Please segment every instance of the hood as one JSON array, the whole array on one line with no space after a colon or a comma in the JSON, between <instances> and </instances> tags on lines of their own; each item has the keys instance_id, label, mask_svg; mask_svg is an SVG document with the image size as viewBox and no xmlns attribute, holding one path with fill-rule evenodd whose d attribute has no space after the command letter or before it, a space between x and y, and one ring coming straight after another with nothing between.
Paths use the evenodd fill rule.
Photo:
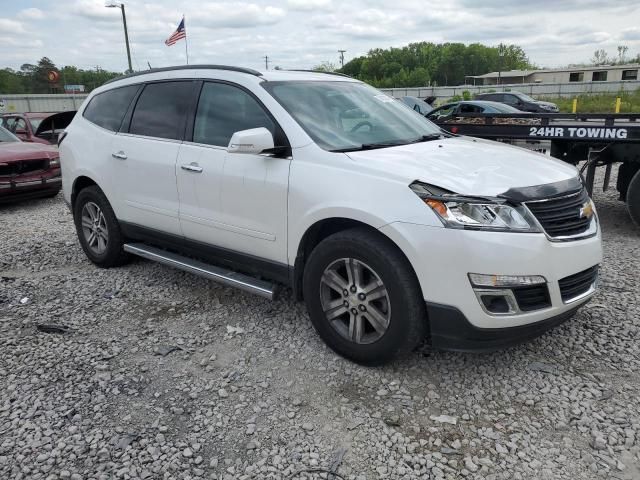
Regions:
<instances>
[{"instance_id":1,"label":"hood","mask_svg":"<svg viewBox=\"0 0 640 480\"><path fill-rule=\"evenodd\" d=\"M350 158L361 165L363 170L374 170L378 173L409 184L416 180L431 184L460 194L471 195L496 196L512 189L562 182L578 176L578 172L574 167L555 159L528 150L491 141L467 137L455 137L439 140L374 150L351 152L346 153Z\"/></svg>"},{"instance_id":2,"label":"hood","mask_svg":"<svg viewBox=\"0 0 640 480\"><path fill-rule=\"evenodd\" d=\"M35 143L19 142L0 142L0 163L7 164L16 161L33 160L46 158L49 159L57 158L59 155L58 150L54 146Z\"/></svg>"}]
</instances>

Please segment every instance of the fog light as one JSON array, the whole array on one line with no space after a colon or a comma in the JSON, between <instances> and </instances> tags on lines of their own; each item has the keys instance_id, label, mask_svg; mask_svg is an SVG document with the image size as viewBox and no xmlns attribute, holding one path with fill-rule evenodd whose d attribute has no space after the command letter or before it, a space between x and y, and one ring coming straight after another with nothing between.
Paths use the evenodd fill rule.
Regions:
<instances>
[{"instance_id":1,"label":"fog light","mask_svg":"<svg viewBox=\"0 0 640 480\"><path fill-rule=\"evenodd\" d=\"M487 295L481 295L480 297L483 305L488 312L496 314L504 314L509 313L510 309L507 299L503 296Z\"/></svg>"},{"instance_id":2,"label":"fog light","mask_svg":"<svg viewBox=\"0 0 640 480\"><path fill-rule=\"evenodd\" d=\"M469 273L468 276L473 286L478 287L496 287L500 288L509 287L514 287L532 285L546 283L546 279L542 276L536 275L518 275L514 276L510 275L489 275L485 274Z\"/></svg>"}]
</instances>

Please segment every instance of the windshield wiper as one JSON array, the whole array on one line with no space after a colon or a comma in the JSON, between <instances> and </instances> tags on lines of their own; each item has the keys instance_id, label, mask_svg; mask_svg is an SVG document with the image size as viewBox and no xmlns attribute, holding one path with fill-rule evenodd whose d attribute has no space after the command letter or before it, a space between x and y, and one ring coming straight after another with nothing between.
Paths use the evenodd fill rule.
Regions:
<instances>
[{"instance_id":1,"label":"windshield wiper","mask_svg":"<svg viewBox=\"0 0 640 480\"><path fill-rule=\"evenodd\" d=\"M382 143L373 143L363 144L356 146L330 150L332 152L340 152L340 153L356 151L377 149L397 146L406 145L406 143L386 143L380 142Z\"/></svg>"},{"instance_id":2,"label":"windshield wiper","mask_svg":"<svg viewBox=\"0 0 640 480\"><path fill-rule=\"evenodd\" d=\"M446 138L443 134L439 133L433 133L435 134L431 134L423 135L419 138L409 143L417 143L430 141L442 139L442 138Z\"/></svg>"}]
</instances>

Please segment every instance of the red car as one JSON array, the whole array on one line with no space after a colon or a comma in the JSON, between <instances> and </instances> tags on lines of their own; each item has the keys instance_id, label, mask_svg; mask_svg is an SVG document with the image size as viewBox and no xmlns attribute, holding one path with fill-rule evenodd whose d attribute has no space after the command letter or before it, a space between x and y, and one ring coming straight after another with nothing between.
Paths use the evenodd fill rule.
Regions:
<instances>
[{"instance_id":1,"label":"red car","mask_svg":"<svg viewBox=\"0 0 640 480\"><path fill-rule=\"evenodd\" d=\"M68 112L50 113L7 113L0 116L0 126L5 128L25 142L29 142L45 144L55 144L57 141L58 133L68 126L76 112L74 111L66 111Z\"/></svg>"},{"instance_id":2,"label":"red car","mask_svg":"<svg viewBox=\"0 0 640 480\"><path fill-rule=\"evenodd\" d=\"M9 131L0 126L0 203L39 197L53 197L61 190L61 174L58 150L55 146L38 143L31 143L23 142Z\"/></svg>"}]
</instances>

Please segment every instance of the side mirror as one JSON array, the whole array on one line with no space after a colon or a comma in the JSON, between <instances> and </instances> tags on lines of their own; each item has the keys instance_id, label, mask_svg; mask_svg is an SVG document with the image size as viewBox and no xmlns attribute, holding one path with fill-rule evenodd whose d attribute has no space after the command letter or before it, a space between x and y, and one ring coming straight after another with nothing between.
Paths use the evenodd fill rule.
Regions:
<instances>
[{"instance_id":1,"label":"side mirror","mask_svg":"<svg viewBox=\"0 0 640 480\"><path fill-rule=\"evenodd\" d=\"M263 127L250 129L235 132L231 138L227 149L227 153L259 154L264 153L271 153L274 148L274 140L273 136L269 130Z\"/></svg>"}]
</instances>

